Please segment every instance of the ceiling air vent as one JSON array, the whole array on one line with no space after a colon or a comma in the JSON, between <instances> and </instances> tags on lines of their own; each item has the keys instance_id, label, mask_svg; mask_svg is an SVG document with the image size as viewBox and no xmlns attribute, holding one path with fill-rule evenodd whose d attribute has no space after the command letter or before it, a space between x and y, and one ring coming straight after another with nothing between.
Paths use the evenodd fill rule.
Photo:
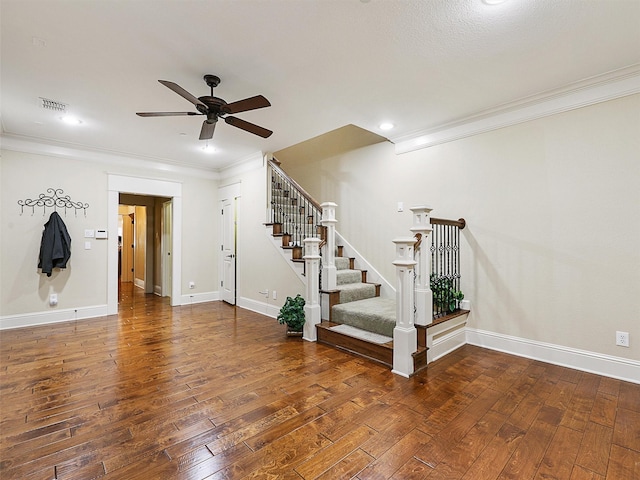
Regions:
<instances>
[{"instance_id":1,"label":"ceiling air vent","mask_svg":"<svg viewBox=\"0 0 640 480\"><path fill-rule=\"evenodd\" d=\"M59 112L66 112L67 104L53 100L41 97L39 97L41 102L41 108L47 109Z\"/></svg>"}]
</instances>

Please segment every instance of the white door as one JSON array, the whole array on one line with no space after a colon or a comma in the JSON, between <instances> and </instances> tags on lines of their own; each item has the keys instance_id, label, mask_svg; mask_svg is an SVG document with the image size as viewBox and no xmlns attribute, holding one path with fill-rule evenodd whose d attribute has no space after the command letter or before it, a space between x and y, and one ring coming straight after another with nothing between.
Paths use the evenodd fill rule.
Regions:
<instances>
[{"instance_id":1,"label":"white door","mask_svg":"<svg viewBox=\"0 0 640 480\"><path fill-rule=\"evenodd\" d=\"M236 200L234 198L222 200L222 245L221 249L222 257L222 278L221 282L222 300L232 305L236 305L236 221L235 208Z\"/></svg>"},{"instance_id":2,"label":"white door","mask_svg":"<svg viewBox=\"0 0 640 480\"><path fill-rule=\"evenodd\" d=\"M171 296L172 282L172 260L171 256L172 248L172 230L172 201L167 201L162 204L161 246L162 258L161 264L162 274L162 281L161 294L163 297L167 296Z\"/></svg>"}]
</instances>

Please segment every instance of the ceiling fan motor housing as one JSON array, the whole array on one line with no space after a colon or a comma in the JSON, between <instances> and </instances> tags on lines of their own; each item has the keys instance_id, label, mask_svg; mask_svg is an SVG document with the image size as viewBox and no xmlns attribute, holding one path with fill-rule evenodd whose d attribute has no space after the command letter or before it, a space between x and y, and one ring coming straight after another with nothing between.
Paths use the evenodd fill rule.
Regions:
<instances>
[{"instance_id":1,"label":"ceiling fan motor housing","mask_svg":"<svg viewBox=\"0 0 640 480\"><path fill-rule=\"evenodd\" d=\"M206 107L202 105L196 105L197 110L202 113L208 116L212 114L216 117L224 113L222 107L228 103L221 98L210 96L203 96L198 98Z\"/></svg>"}]
</instances>

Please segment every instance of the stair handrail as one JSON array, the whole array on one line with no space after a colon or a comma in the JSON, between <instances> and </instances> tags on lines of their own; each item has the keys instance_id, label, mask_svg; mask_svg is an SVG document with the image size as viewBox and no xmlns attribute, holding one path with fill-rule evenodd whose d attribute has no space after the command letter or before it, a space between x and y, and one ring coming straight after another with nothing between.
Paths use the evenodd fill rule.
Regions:
<instances>
[{"instance_id":1,"label":"stair handrail","mask_svg":"<svg viewBox=\"0 0 640 480\"><path fill-rule=\"evenodd\" d=\"M320 211L322 210L320 203L316 200L301 186L282 169L279 166L277 160L268 160L269 167L274 170L282 176L286 178L299 192L299 193Z\"/></svg>"}]
</instances>

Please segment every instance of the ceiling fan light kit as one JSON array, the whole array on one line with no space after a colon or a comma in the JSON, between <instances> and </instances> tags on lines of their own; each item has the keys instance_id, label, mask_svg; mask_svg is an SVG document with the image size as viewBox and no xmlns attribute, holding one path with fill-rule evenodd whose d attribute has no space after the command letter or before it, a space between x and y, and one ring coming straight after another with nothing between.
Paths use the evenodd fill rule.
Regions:
<instances>
[{"instance_id":1,"label":"ceiling fan light kit","mask_svg":"<svg viewBox=\"0 0 640 480\"><path fill-rule=\"evenodd\" d=\"M221 81L219 77L208 73L204 78L205 83L210 87L211 94L207 96L196 97L175 83L167 80L157 80L162 84L187 100L195 106L197 112L136 112L140 117L180 116L204 115L208 117L203 122L199 138L201 140L208 140L212 138L219 118L223 118L225 123L267 139L273 132L267 129L244 120L229 115L267 107L272 104L262 95L258 95L234 102L228 103L224 100L213 95L213 90Z\"/></svg>"}]
</instances>

